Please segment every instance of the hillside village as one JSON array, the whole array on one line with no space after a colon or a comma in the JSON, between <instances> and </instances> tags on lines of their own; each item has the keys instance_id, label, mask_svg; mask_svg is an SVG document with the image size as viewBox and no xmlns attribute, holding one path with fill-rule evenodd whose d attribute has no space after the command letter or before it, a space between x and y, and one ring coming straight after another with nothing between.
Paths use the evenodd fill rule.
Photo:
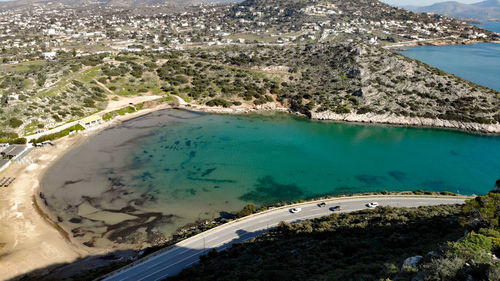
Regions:
<instances>
[{"instance_id":1,"label":"hillside village","mask_svg":"<svg viewBox=\"0 0 500 281\"><path fill-rule=\"evenodd\" d=\"M144 48L159 51L169 48L182 48L228 44L290 44L337 40L362 40L371 44L383 44L412 40L446 39L455 40L496 40L498 35L482 29L438 15L413 13L386 5L376 1L355 1L355 5L349 1L275 1L246 1L235 6L231 4L221 5L202 5L188 7L183 13L159 13L154 11L161 10L161 6L149 6L142 8L152 13L138 13L132 10L115 7L95 5L77 8L63 4L49 6L33 4L30 8L4 10L0 12L1 61L13 63L38 58L53 59L58 51L75 52L81 55L99 52L138 51Z\"/></svg>"},{"instance_id":2,"label":"hillside village","mask_svg":"<svg viewBox=\"0 0 500 281\"><path fill-rule=\"evenodd\" d=\"M145 5L138 9L87 2L82 7L55 2L50 5L36 3L11 9L0 9L0 123L0 142L8 142L101 112L110 102L133 96L177 95L194 105L218 107L269 108L287 108L291 111L318 119L345 119L345 114L369 116L362 120L370 120L372 115L401 118L426 118L427 125L433 125L433 119L446 120L438 125L487 132L496 132L500 118L498 93L408 59L386 48L403 44L458 44L496 41L500 35L447 17L410 12L371 0L347 1L249 0L236 4L204 4L185 7L181 13L165 4ZM408 76L394 74L402 69L407 71ZM330 66L322 64L331 60ZM317 65L310 65L318 58Z\"/></svg>"}]
</instances>

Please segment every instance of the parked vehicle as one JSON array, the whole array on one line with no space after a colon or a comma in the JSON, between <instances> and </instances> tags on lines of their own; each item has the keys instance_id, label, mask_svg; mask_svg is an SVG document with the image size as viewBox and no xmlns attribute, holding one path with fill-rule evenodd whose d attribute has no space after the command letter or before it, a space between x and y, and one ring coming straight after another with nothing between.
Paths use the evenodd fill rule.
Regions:
<instances>
[{"instance_id":1,"label":"parked vehicle","mask_svg":"<svg viewBox=\"0 0 500 281\"><path fill-rule=\"evenodd\" d=\"M302 209L299 207L294 208L290 209L290 212L293 213L297 213L301 211Z\"/></svg>"},{"instance_id":2,"label":"parked vehicle","mask_svg":"<svg viewBox=\"0 0 500 281\"><path fill-rule=\"evenodd\" d=\"M319 203L317 204L319 208L320 207L326 207L326 203L324 202Z\"/></svg>"},{"instance_id":3,"label":"parked vehicle","mask_svg":"<svg viewBox=\"0 0 500 281\"><path fill-rule=\"evenodd\" d=\"M366 206L370 208L375 208L380 205L376 202L369 202L371 203L367 203Z\"/></svg>"}]
</instances>

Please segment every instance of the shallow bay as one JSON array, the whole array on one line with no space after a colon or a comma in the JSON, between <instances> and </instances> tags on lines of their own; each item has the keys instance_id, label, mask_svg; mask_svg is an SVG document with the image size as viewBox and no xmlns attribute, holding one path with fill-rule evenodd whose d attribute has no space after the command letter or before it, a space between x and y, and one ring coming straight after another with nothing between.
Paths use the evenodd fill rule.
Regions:
<instances>
[{"instance_id":1,"label":"shallow bay","mask_svg":"<svg viewBox=\"0 0 500 281\"><path fill-rule=\"evenodd\" d=\"M116 243L153 243L182 226L197 220L218 217L221 213L239 210L247 203L267 204L279 201L303 199L322 195L387 190L410 190L449 191L467 194L483 194L489 191L500 175L500 137L471 135L454 131L317 122L282 114L235 116L202 114L176 110L163 110L126 122L102 132L66 155L49 170L42 182L42 191L45 195L51 213L89 245L105 247L110 240Z\"/></svg>"}]
</instances>

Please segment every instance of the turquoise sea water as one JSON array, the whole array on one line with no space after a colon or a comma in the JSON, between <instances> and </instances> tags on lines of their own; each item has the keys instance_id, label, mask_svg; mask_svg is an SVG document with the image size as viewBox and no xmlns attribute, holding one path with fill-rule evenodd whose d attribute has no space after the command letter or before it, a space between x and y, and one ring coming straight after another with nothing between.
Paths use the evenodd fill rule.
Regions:
<instances>
[{"instance_id":1,"label":"turquoise sea water","mask_svg":"<svg viewBox=\"0 0 500 281\"><path fill-rule=\"evenodd\" d=\"M402 54L414 58L445 71L451 73L478 84L500 91L500 44L488 43L479 43L481 44L438 46L424 46L408 48L408 51L401 51Z\"/></svg>"},{"instance_id":2,"label":"turquoise sea water","mask_svg":"<svg viewBox=\"0 0 500 281\"><path fill-rule=\"evenodd\" d=\"M162 110L118 125L102 132L67 154L50 168L41 183L44 201L55 219L89 245L106 246L111 241L117 243L137 243L157 241L159 235L169 235L180 227L198 220L215 218L226 212L238 211L248 203L261 204L310 198L326 194L339 194L386 190L390 191L407 190L449 191L467 194L484 194L493 188L495 182L500 176L500 137L472 135L455 131L317 122L284 114L235 116L202 114L176 110Z\"/></svg>"},{"instance_id":3,"label":"turquoise sea water","mask_svg":"<svg viewBox=\"0 0 500 281\"><path fill-rule=\"evenodd\" d=\"M437 191L444 190L469 194L483 194L490 190L500 175L500 137L475 136L451 131L394 127L366 126L316 122L284 115L262 116L222 116L193 114L191 118L156 131L154 136L144 140L130 153L129 164L138 167L133 172L136 185L161 186L166 198L175 199L194 197L207 192L238 200L256 203L269 203L281 200L294 200L322 194L351 193L366 191L422 189Z\"/></svg>"}]
</instances>

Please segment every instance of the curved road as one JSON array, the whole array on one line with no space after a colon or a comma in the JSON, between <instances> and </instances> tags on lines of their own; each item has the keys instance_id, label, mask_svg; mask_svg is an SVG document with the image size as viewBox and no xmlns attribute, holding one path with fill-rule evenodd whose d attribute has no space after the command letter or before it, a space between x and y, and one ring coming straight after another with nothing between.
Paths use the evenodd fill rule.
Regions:
<instances>
[{"instance_id":1,"label":"curved road","mask_svg":"<svg viewBox=\"0 0 500 281\"><path fill-rule=\"evenodd\" d=\"M229 247L234 243L246 241L259 235L278 225L281 221L292 222L321 217L331 214L330 207L339 205L343 206L341 212L351 212L366 209L365 203L376 201L382 206L405 207L413 207L446 204L464 204L464 198L422 196L418 197L402 196L369 196L371 197L338 198L321 201L326 203L326 207L318 207L318 201L300 204L302 211L298 213L290 213L290 206L269 210L225 224L182 241L177 244L172 248L143 259L133 265L124 268L108 276L103 280L132 280L136 281L143 280L161 280L167 277L176 275L185 268L190 266L198 261L200 256L213 249L220 251Z\"/></svg>"}]
</instances>

